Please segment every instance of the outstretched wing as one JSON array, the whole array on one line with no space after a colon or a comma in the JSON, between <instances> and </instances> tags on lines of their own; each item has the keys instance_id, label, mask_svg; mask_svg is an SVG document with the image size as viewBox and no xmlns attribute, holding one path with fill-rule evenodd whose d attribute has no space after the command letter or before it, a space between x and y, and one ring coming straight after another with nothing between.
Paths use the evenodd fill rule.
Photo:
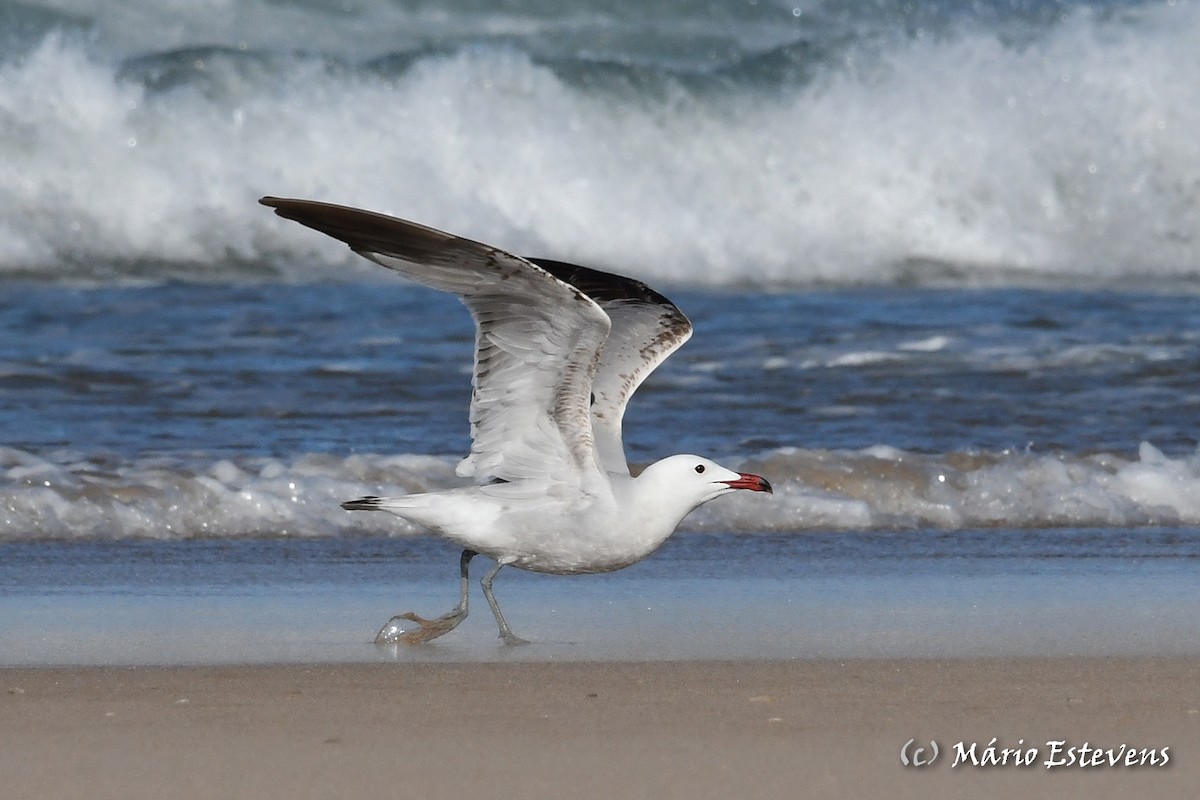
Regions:
<instances>
[{"instance_id":1,"label":"outstretched wing","mask_svg":"<svg viewBox=\"0 0 1200 800\"><path fill-rule=\"evenodd\" d=\"M352 250L421 284L459 295L476 322L476 351L470 419L472 440L471 454L459 465L458 473L484 483L494 479L510 481L537 478L574 483L598 468L589 409L594 376L611 323L607 314L583 292L524 259L489 246L397 218L357 209L312 201L264 197L260 202L275 209L276 213L347 243Z\"/></svg>"},{"instance_id":2,"label":"outstretched wing","mask_svg":"<svg viewBox=\"0 0 1200 800\"><path fill-rule=\"evenodd\" d=\"M603 467L610 472L628 471L622 440L622 419L630 397L653 370L691 337L692 329L690 321L672 302L640 281L562 262L531 258L530 260L560 280L582 291L601 307L611 320L612 327L602 351L592 386L593 397L592 414L595 441Z\"/></svg>"}]
</instances>

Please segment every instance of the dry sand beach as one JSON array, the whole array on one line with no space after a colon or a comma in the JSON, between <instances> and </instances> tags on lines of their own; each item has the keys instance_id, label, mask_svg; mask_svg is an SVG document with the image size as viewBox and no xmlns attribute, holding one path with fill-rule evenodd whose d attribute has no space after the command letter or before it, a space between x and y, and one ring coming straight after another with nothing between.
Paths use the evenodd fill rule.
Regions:
<instances>
[{"instance_id":1,"label":"dry sand beach","mask_svg":"<svg viewBox=\"0 0 1200 800\"><path fill-rule=\"evenodd\" d=\"M1065 658L1039 659L688 662L404 664L204 667L13 668L0 671L0 769L6 798L198 798L517 797L521 798L934 797L1191 797L1200 781L1200 664L1197 658ZM993 736L998 748L1037 749L1031 765L952 766L959 741L982 757ZM1167 751L1167 766L1106 766L1110 748L1123 754ZM1085 745L1102 748L1105 767L1044 766ZM911 738L910 756L927 757L931 738L939 744L940 758L926 768L903 767L900 751ZM1066 741L1057 756L1050 741Z\"/></svg>"}]
</instances>

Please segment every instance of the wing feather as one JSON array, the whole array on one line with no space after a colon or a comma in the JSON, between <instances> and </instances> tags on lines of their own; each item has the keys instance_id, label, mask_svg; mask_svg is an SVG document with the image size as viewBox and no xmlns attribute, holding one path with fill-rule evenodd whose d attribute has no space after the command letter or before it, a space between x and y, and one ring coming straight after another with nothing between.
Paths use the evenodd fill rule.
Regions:
<instances>
[{"instance_id":1,"label":"wing feather","mask_svg":"<svg viewBox=\"0 0 1200 800\"><path fill-rule=\"evenodd\" d=\"M598 469L589 404L600 353L612 324L607 314L587 294L527 260L489 246L411 222L363 210L312 201L266 197L259 202L274 208L277 214L345 242L354 251L421 284L459 295L476 322L476 350L470 418L472 442L471 454L459 465L459 473L485 483L495 479L510 481L537 478L576 483Z\"/></svg>"},{"instance_id":2,"label":"wing feather","mask_svg":"<svg viewBox=\"0 0 1200 800\"><path fill-rule=\"evenodd\" d=\"M567 263L538 258L530 260L561 280L581 290L595 301L610 318L612 327L603 348L592 384L594 399L591 411L596 446L603 466L609 472L628 472L622 437L623 416L630 398L649 374L691 337L692 329L690 321L669 299L637 280Z\"/></svg>"}]
</instances>

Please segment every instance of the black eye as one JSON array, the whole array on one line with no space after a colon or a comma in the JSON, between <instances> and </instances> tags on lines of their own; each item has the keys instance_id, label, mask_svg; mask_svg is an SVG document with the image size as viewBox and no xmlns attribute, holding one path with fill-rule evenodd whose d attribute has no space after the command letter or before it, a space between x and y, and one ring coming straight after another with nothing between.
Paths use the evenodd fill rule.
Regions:
<instances>
[{"instance_id":1,"label":"black eye","mask_svg":"<svg viewBox=\"0 0 1200 800\"><path fill-rule=\"evenodd\" d=\"M695 466L695 472L702 475L705 471L705 467L702 463Z\"/></svg>"}]
</instances>

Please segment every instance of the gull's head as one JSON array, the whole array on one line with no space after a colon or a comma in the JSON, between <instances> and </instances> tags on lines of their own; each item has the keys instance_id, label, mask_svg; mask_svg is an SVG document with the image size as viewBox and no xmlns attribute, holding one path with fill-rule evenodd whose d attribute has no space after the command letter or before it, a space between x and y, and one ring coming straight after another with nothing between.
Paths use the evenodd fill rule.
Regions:
<instances>
[{"instance_id":1,"label":"gull's head","mask_svg":"<svg viewBox=\"0 0 1200 800\"><path fill-rule=\"evenodd\" d=\"M722 495L741 490L772 493L772 487L766 479L758 475L738 472L724 467L709 459L693 455L676 455L658 462L650 468L656 473L655 477L664 480L677 494L694 498L694 505L698 505Z\"/></svg>"},{"instance_id":2,"label":"gull's head","mask_svg":"<svg viewBox=\"0 0 1200 800\"><path fill-rule=\"evenodd\" d=\"M703 457L692 455L675 455L649 465L633 483L632 507L646 529L656 531L664 540L693 509L719 496L741 490L772 493L772 489L768 481L760 476L731 470Z\"/></svg>"}]
</instances>

